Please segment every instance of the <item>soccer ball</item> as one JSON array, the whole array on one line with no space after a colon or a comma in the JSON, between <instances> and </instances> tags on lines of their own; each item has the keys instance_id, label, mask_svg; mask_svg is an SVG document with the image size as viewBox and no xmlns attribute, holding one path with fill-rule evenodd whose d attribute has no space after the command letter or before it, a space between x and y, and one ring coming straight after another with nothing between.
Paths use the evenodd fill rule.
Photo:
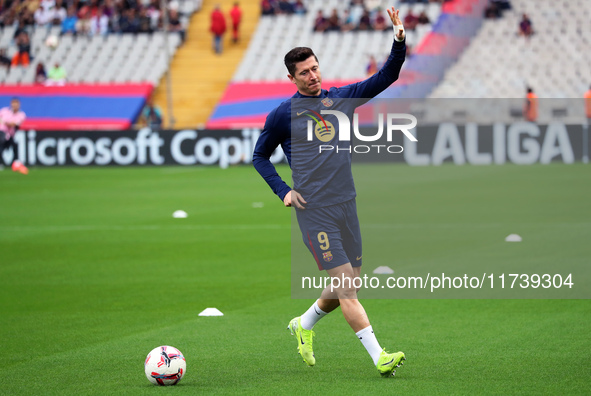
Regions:
<instances>
[{"instance_id":1,"label":"soccer ball","mask_svg":"<svg viewBox=\"0 0 591 396\"><path fill-rule=\"evenodd\" d=\"M182 379L186 371L186 362L182 353L176 348L169 346L159 346L151 351L147 356L145 362L145 373L148 380L154 384L162 386L175 385Z\"/></svg>"},{"instance_id":2,"label":"soccer ball","mask_svg":"<svg viewBox=\"0 0 591 396\"><path fill-rule=\"evenodd\" d=\"M58 46L59 42L59 41L58 37L54 35L51 35L46 38L45 43L46 46L52 49L54 49Z\"/></svg>"}]
</instances>

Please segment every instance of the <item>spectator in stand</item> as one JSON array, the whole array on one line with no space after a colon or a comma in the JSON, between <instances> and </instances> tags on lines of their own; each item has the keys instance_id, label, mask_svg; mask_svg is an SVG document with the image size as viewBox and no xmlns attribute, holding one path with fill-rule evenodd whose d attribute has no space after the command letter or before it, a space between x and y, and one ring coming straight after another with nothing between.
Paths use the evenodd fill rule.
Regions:
<instances>
[{"instance_id":1,"label":"spectator in stand","mask_svg":"<svg viewBox=\"0 0 591 396\"><path fill-rule=\"evenodd\" d=\"M20 19L18 25L18 26L14 33L13 38L15 40L17 39L20 34L24 32L28 34L29 33L29 29L24 19Z\"/></svg>"},{"instance_id":2,"label":"spectator in stand","mask_svg":"<svg viewBox=\"0 0 591 396\"><path fill-rule=\"evenodd\" d=\"M55 8L54 17L52 23L52 24L56 26L60 26L67 15L67 11L65 6L63 0L56 0L55 4L56 4Z\"/></svg>"},{"instance_id":3,"label":"spectator in stand","mask_svg":"<svg viewBox=\"0 0 591 396\"><path fill-rule=\"evenodd\" d=\"M302 0L297 0L294 4L294 13L300 15L306 14L307 10Z\"/></svg>"},{"instance_id":4,"label":"spectator in stand","mask_svg":"<svg viewBox=\"0 0 591 396\"><path fill-rule=\"evenodd\" d=\"M490 2L486 7L484 13L484 17L488 19L496 19L500 17L501 17L501 12L496 3Z\"/></svg>"},{"instance_id":5,"label":"spectator in stand","mask_svg":"<svg viewBox=\"0 0 591 396\"><path fill-rule=\"evenodd\" d=\"M36 26L43 27L47 27L51 25L55 16L55 4L43 2L41 4L34 13L34 17Z\"/></svg>"},{"instance_id":6,"label":"spectator in stand","mask_svg":"<svg viewBox=\"0 0 591 396\"><path fill-rule=\"evenodd\" d=\"M349 11L350 11L351 20L353 24L353 25L358 26L360 20L365 10L364 3L363 5L363 0L353 0Z\"/></svg>"},{"instance_id":7,"label":"spectator in stand","mask_svg":"<svg viewBox=\"0 0 591 396\"><path fill-rule=\"evenodd\" d=\"M533 26L531 21L526 14L523 14L522 17L521 21L519 25L519 34L520 36L529 37L534 34Z\"/></svg>"},{"instance_id":8,"label":"spectator in stand","mask_svg":"<svg viewBox=\"0 0 591 396\"><path fill-rule=\"evenodd\" d=\"M70 6L68 9L66 18L63 20L61 25L62 27L61 31L62 35L67 34L76 35L76 25L78 20L74 6Z\"/></svg>"},{"instance_id":9,"label":"spectator in stand","mask_svg":"<svg viewBox=\"0 0 591 396\"><path fill-rule=\"evenodd\" d=\"M158 28L158 22L160 18L161 13L160 10L160 4L159 0L152 0L147 8L147 14L150 18L151 22L151 26L152 30L154 30ZM109 1L111 0L106 0Z\"/></svg>"},{"instance_id":10,"label":"spectator in stand","mask_svg":"<svg viewBox=\"0 0 591 396\"><path fill-rule=\"evenodd\" d=\"M239 29L241 21L242 15L242 10L241 10L238 2L235 2L230 12L230 18L232 22L232 38L234 43L237 43L239 40Z\"/></svg>"},{"instance_id":11,"label":"spectator in stand","mask_svg":"<svg viewBox=\"0 0 591 396\"><path fill-rule=\"evenodd\" d=\"M224 15L220 9L220 5L218 4L213 11L211 15L211 25L210 30L213 35L213 44L214 50L217 54L221 54L223 50L223 36L226 30L226 23Z\"/></svg>"},{"instance_id":12,"label":"spectator in stand","mask_svg":"<svg viewBox=\"0 0 591 396\"><path fill-rule=\"evenodd\" d=\"M391 24L387 24L385 18L383 14L383 10L381 8L377 8L376 16L373 27L373 30L378 31L390 30L391 28Z\"/></svg>"},{"instance_id":13,"label":"spectator in stand","mask_svg":"<svg viewBox=\"0 0 591 396\"><path fill-rule=\"evenodd\" d=\"M129 18L131 30L131 33L138 33L140 24L139 11L140 7L135 8L130 8L129 11ZM180 22L178 20L178 12L177 15L177 21L179 26L180 26ZM170 21L170 14L169 16L169 23Z\"/></svg>"},{"instance_id":14,"label":"spectator in stand","mask_svg":"<svg viewBox=\"0 0 591 396\"><path fill-rule=\"evenodd\" d=\"M119 19L119 29L121 33L137 33L139 30L139 18L136 14L134 8L130 8L125 11Z\"/></svg>"},{"instance_id":15,"label":"spectator in stand","mask_svg":"<svg viewBox=\"0 0 591 396\"><path fill-rule=\"evenodd\" d=\"M19 34L16 38L17 52L13 57L11 62L11 66L16 66L21 65L25 67L29 66L30 60L30 43L29 34L23 30Z\"/></svg>"},{"instance_id":16,"label":"spectator in stand","mask_svg":"<svg viewBox=\"0 0 591 396\"><path fill-rule=\"evenodd\" d=\"M431 22L425 11L422 11L419 15L417 19L418 24L424 25L425 24L430 24Z\"/></svg>"},{"instance_id":17,"label":"spectator in stand","mask_svg":"<svg viewBox=\"0 0 591 396\"><path fill-rule=\"evenodd\" d=\"M414 31L415 30L418 23L418 18L412 11L412 9L409 9L409 10L403 21L405 29L408 30Z\"/></svg>"},{"instance_id":18,"label":"spectator in stand","mask_svg":"<svg viewBox=\"0 0 591 396\"><path fill-rule=\"evenodd\" d=\"M148 9L146 8L142 8L140 9L139 18L139 33L152 33L153 31L152 25L152 21L148 13Z\"/></svg>"},{"instance_id":19,"label":"spectator in stand","mask_svg":"<svg viewBox=\"0 0 591 396\"><path fill-rule=\"evenodd\" d=\"M104 9L105 14L111 19L112 18L115 16L115 7L114 0L104 0L104 2L103 4L105 8Z\"/></svg>"},{"instance_id":20,"label":"spectator in stand","mask_svg":"<svg viewBox=\"0 0 591 396\"><path fill-rule=\"evenodd\" d=\"M175 32L179 33L181 39L181 43L185 41L186 33L184 28L180 20L179 14L177 9L170 9L169 14L169 31L171 32ZM138 27L138 32L139 30L139 25Z\"/></svg>"},{"instance_id":21,"label":"spectator in stand","mask_svg":"<svg viewBox=\"0 0 591 396\"><path fill-rule=\"evenodd\" d=\"M370 15L368 10L364 10L363 14L360 19L359 22L357 30L362 31L364 31L371 30L372 26L371 27L371 22Z\"/></svg>"},{"instance_id":22,"label":"spectator in stand","mask_svg":"<svg viewBox=\"0 0 591 396\"><path fill-rule=\"evenodd\" d=\"M275 13L275 11L269 0L262 0L261 5L261 9L262 15L274 15Z\"/></svg>"},{"instance_id":23,"label":"spectator in stand","mask_svg":"<svg viewBox=\"0 0 591 396\"><path fill-rule=\"evenodd\" d=\"M95 16L99 14L99 10L100 6L99 4L99 0L90 0L88 7L89 7L91 17Z\"/></svg>"},{"instance_id":24,"label":"spectator in stand","mask_svg":"<svg viewBox=\"0 0 591 396\"><path fill-rule=\"evenodd\" d=\"M333 9L331 15L328 19L326 23L326 27L325 32L332 31L337 31L337 32L341 30L341 23L339 18L337 9Z\"/></svg>"},{"instance_id":25,"label":"spectator in stand","mask_svg":"<svg viewBox=\"0 0 591 396\"><path fill-rule=\"evenodd\" d=\"M66 81L67 74L65 68L56 62L53 68L49 70L47 77L46 86L61 86L65 85Z\"/></svg>"},{"instance_id":26,"label":"spectator in stand","mask_svg":"<svg viewBox=\"0 0 591 396\"><path fill-rule=\"evenodd\" d=\"M90 20L91 16L91 9L89 5L84 5L78 10L77 17L78 15L78 20L76 24L76 34L86 36L90 34L90 28L91 24Z\"/></svg>"},{"instance_id":27,"label":"spectator in stand","mask_svg":"<svg viewBox=\"0 0 591 396\"><path fill-rule=\"evenodd\" d=\"M538 115L538 98L531 87L527 88L526 100L524 106L523 114L525 119L530 122L536 122Z\"/></svg>"},{"instance_id":28,"label":"spectator in stand","mask_svg":"<svg viewBox=\"0 0 591 396\"><path fill-rule=\"evenodd\" d=\"M37 3L33 1L29 3L25 3L21 5L19 14L18 15L19 20L23 21L26 26L34 26L35 22L34 17L34 13L37 8Z\"/></svg>"},{"instance_id":29,"label":"spectator in stand","mask_svg":"<svg viewBox=\"0 0 591 396\"><path fill-rule=\"evenodd\" d=\"M0 51L0 66L2 66L6 67L7 70L9 70L11 65L11 59L7 57L5 48L1 48Z\"/></svg>"},{"instance_id":30,"label":"spectator in stand","mask_svg":"<svg viewBox=\"0 0 591 396\"><path fill-rule=\"evenodd\" d=\"M353 18L349 10L345 10L344 13L343 19L343 23L341 27L341 31L344 32L348 32L354 30L356 26L354 22L353 23Z\"/></svg>"},{"instance_id":31,"label":"spectator in stand","mask_svg":"<svg viewBox=\"0 0 591 396\"><path fill-rule=\"evenodd\" d=\"M39 62L36 67L35 78L35 84L44 85L46 82L47 78L47 74L43 63Z\"/></svg>"},{"instance_id":32,"label":"spectator in stand","mask_svg":"<svg viewBox=\"0 0 591 396\"><path fill-rule=\"evenodd\" d=\"M294 9L292 4L286 0L279 0L275 8L276 9L276 13L283 14L292 14L294 13Z\"/></svg>"},{"instance_id":33,"label":"spectator in stand","mask_svg":"<svg viewBox=\"0 0 591 396\"><path fill-rule=\"evenodd\" d=\"M109 32L109 18L105 12L105 6L101 5L99 8L97 13L91 17L90 22L90 34L94 36L99 35L106 36Z\"/></svg>"},{"instance_id":34,"label":"spectator in stand","mask_svg":"<svg viewBox=\"0 0 591 396\"><path fill-rule=\"evenodd\" d=\"M312 29L316 32L324 32L326 29L327 25L327 21L323 14L322 10L318 10L317 16L314 23L314 28Z\"/></svg>"}]
</instances>

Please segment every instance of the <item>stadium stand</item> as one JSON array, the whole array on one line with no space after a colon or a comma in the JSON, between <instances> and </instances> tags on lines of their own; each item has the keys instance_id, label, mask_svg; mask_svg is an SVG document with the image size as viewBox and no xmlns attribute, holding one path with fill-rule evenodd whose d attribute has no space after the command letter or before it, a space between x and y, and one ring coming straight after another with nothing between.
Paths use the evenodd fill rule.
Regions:
<instances>
[{"instance_id":1,"label":"stadium stand","mask_svg":"<svg viewBox=\"0 0 591 396\"><path fill-rule=\"evenodd\" d=\"M165 54L165 34L160 30L149 33L122 33L121 14L115 12L110 21L108 34L95 34L60 35L61 25L24 25L30 40L31 63L27 66L0 67L0 97L15 96L22 97L22 105L28 116L25 127L39 129L123 129L131 127L145 101L169 67ZM47 69L58 63L67 71L67 87L47 87L35 83L36 67L41 62ZM202 0L175 0L167 2L170 9L178 10L181 26L187 26L190 15L200 9ZM18 50L13 36L19 27L16 21L3 27L0 33L0 48L7 48L7 55L10 59ZM171 32L168 36L168 45L171 58L181 43L181 33ZM46 45L47 38L52 36L59 37L56 48ZM142 1L140 7L157 7L160 3ZM154 27L159 29L161 22L156 16ZM5 23L7 10L3 14ZM43 0L50 3L55 4L50 0ZM21 21L27 18L21 15Z\"/></svg>"},{"instance_id":2,"label":"stadium stand","mask_svg":"<svg viewBox=\"0 0 591 396\"><path fill-rule=\"evenodd\" d=\"M349 5L349 1L328 0L330 1L312 0L305 2L308 12L304 15L266 15L262 17L247 51L215 111L206 125L211 128L244 127L261 127L268 111L293 94L293 85L287 81L283 55L296 46L308 46L314 49L320 60L325 87L345 85L365 78L367 64L371 54L381 62L388 56L392 41L392 28L383 31L313 32L313 26L318 11L331 12L334 8L342 15ZM408 4L399 2L395 5L400 11L403 18L411 10L418 15L424 10L430 20L430 24L420 25L413 31L407 29L407 44L412 48L416 48L407 63L411 62L420 52L421 44L430 34L434 26L438 25L443 17L442 10L454 4L475 3L481 4L482 0L453 0L443 6L437 2ZM411 69L407 65L396 85L409 87L433 78ZM372 7L384 9L393 3L386 0L371 1ZM466 29L466 35L479 26L473 22L471 29ZM456 46L458 52L464 47ZM465 21L456 21L459 25ZM393 95L401 95L398 91Z\"/></svg>"},{"instance_id":3,"label":"stadium stand","mask_svg":"<svg viewBox=\"0 0 591 396\"><path fill-rule=\"evenodd\" d=\"M557 3L553 0L511 0L512 9L504 12L501 18L485 20L481 29L472 39L470 45L455 64L446 71L444 81L430 94L431 98L524 98L526 86L532 86L540 98L580 98L589 86L591 57L591 29L589 22L591 15L591 2L587 0L574 0ZM529 38L518 36L519 22L524 12L532 21L535 33Z\"/></svg>"},{"instance_id":4,"label":"stadium stand","mask_svg":"<svg viewBox=\"0 0 591 396\"><path fill-rule=\"evenodd\" d=\"M210 15L215 5L219 3L226 17L235 0L205 0L202 9L192 17L187 33L186 41L176 53L170 67L171 73L172 105L174 112L175 128L190 128L203 127L214 110L244 55L253 34L258 26L260 14L259 1L240 1L240 6L243 12L240 28L241 40L237 43L232 43L230 31L226 32L224 39L224 49L222 55L216 55L212 49L212 36L209 30L210 26ZM162 82L156 89L154 95L154 102L159 105L163 112L164 119L168 121L170 117L167 110L166 85Z\"/></svg>"},{"instance_id":5,"label":"stadium stand","mask_svg":"<svg viewBox=\"0 0 591 396\"><path fill-rule=\"evenodd\" d=\"M538 3L525 0L512 0L513 9L503 13L502 19L484 20L485 10L489 4L489 0L452 0L442 4L397 4L403 15L411 6L415 14L426 8L433 23L414 32L407 32L407 43L411 45L412 54L406 61L398 81L379 97L388 98L519 98L513 101L506 101L490 115L491 121L520 119L526 85L533 86L541 98L581 98L589 83L588 66L591 61L589 47L590 28L586 22L591 14L591 3L578 0L570 2L560 10L552 0L542 0ZM316 33L310 29L319 9L329 10L343 3L311 1L307 15L283 15L263 17L247 53L209 122L207 127L261 127L268 111L293 94L293 86L286 81L282 55L295 45L311 46L320 58L325 88L342 85L365 78L365 67L370 54L382 60L389 48L390 35L377 32ZM571 120L578 120L582 114L578 104L565 101L560 103L541 102L541 122L547 122L562 113L567 113ZM471 113L468 102L448 101L439 114L430 114L434 117L468 121ZM524 12L532 20L535 32L536 26L545 27L557 24L559 31L549 40L547 35L539 32L528 38L518 36L519 23ZM562 53L569 62L556 62L556 53ZM387 2L379 2L382 7Z\"/></svg>"},{"instance_id":6,"label":"stadium stand","mask_svg":"<svg viewBox=\"0 0 591 396\"><path fill-rule=\"evenodd\" d=\"M37 29L33 35L34 60L28 68L18 66L10 68L3 81L8 84L30 84L34 83L35 66L41 61L47 68L59 62L66 70L68 74L67 81L74 83L108 83L145 82L157 84L168 66L163 50L164 40L162 31L151 34L123 35L124 36L111 35L106 38L101 36L87 37L81 37L63 36L57 48L53 50L44 45L43 41L45 32ZM180 43L180 35L174 34L169 37L170 54L174 54Z\"/></svg>"},{"instance_id":7,"label":"stadium stand","mask_svg":"<svg viewBox=\"0 0 591 396\"><path fill-rule=\"evenodd\" d=\"M308 12L304 15L288 15L266 16L262 18L256 33L249 46L247 54L233 78L233 82L250 81L284 81L286 74L282 56L295 46L307 46L313 48L319 59L331 59L323 67L323 78L330 80L345 80L366 78L366 67L370 54L382 62L389 53L392 37L391 27L385 31L313 32L314 20L318 11L337 9L341 15L347 8L349 2L312 0L308 4ZM416 15L425 9L432 21L438 19L441 7L438 3L417 3L412 5L400 3L401 15L405 15L411 7ZM407 43L412 46L417 45L430 29L430 25L419 25L415 31L408 31ZM386 0L377 3L382 10L390 3Z\"/></svg>"},{"instance_id":8,"label":"stadium stand","mask_svg":"<svg viewBox=\"0 0 591 396\"><path fill-rule=\"evenodd\" d=\"M163 49L164 41L164 33L160 31L152 33L140 33L132 34L119 32L115 29L106 35L64 35L60 37L58 47L53 49L44 44L48 36L60 36L61 26L31 26L26 29L30 36L32 61L29 67L16 66L9 69L0 69L0 81L6 84L30 84L34 83L36 65L41 62L47 67L53 66L56 62L61 64L67 71L69 83L137 83L144 82L156 85L168 67ZM201 0L175 0L174 8L180 11L181 25L186 26L190 15L201 7ZM14 39L17 23L2 29L0 37L0 48L7 48L8 57L11 58L17 50ZM172 56L181 43L180 34L170 34L168 44Z\"/></svg>"}]
</instances>

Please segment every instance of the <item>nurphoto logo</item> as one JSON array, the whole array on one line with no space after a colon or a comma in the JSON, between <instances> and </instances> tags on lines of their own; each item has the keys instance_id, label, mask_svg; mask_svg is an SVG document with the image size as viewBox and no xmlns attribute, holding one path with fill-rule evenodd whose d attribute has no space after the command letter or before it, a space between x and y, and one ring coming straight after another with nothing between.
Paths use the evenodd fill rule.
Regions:
<instances>
[{"instance_id":1,"label":"nurphoto logo","mask_svg":"<svg viewBox=\"0 0 591 396\"><path fill-rule=\"evenodd\" d=\"M377 125L378 129L376 133L372 135L365 135L360 132L359 127L359 118L357 113L354 113L352 124L346 114L340 111L334 110L321 110L319 113L307 108L305 111L296 113L299 115L304 115L310 118L307 124L307 141L313 141L316 139L323 143L332 142L336 135L338 134L338 140L342 142L351 142L351 124L353 127L353 134L359 141L366 142L379 142L382 138L386 129L386 142L392 142L392 137L394 132L402 132L411 142L417 142L416 137L409 131L417 126L417 121L416 117L410 114L399 113L387 113L385 122L386 128L384 126L384 114L379 112ZM318 148L320 153L324 151L331 151L364 154L373 151L379 153L383 150L393 154L402 153L403 147L399 145L373 144L371 145L362 144L343 147L331 144L320 144ZM325 119L322 115L332 115L336 117L338 124L338 132L333 124ZM400 123L401 120L411 121L408 123Z\"/></svg>"}]
</instances>

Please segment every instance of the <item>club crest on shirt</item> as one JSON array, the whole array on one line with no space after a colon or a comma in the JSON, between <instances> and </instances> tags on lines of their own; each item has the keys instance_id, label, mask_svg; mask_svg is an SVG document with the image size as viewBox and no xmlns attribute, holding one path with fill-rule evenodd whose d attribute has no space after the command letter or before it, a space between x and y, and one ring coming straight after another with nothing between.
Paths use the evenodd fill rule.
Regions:
<instances>
[{"instance_id":1,"label":"club crest on shirt","mask_svg":"<svg viewBox=\"0 0 591 396\"><path fill-rule=\"evenodd\" d=\"M332 261L333 257L331 251L328 251L323 253L323 259L327 262L328 262Z\"/></svg>"},{"instance_id":2,"label":"club crest on shirt","mask_svg":"<svg viewBox=\"0 0 591 396\"><path fill-rule=\"evenodd\" d=\"M325 107L331 107L333 104L334 103L332 99L328 98L324 98L321 102Z\"/></svg>"}]
</instances>

